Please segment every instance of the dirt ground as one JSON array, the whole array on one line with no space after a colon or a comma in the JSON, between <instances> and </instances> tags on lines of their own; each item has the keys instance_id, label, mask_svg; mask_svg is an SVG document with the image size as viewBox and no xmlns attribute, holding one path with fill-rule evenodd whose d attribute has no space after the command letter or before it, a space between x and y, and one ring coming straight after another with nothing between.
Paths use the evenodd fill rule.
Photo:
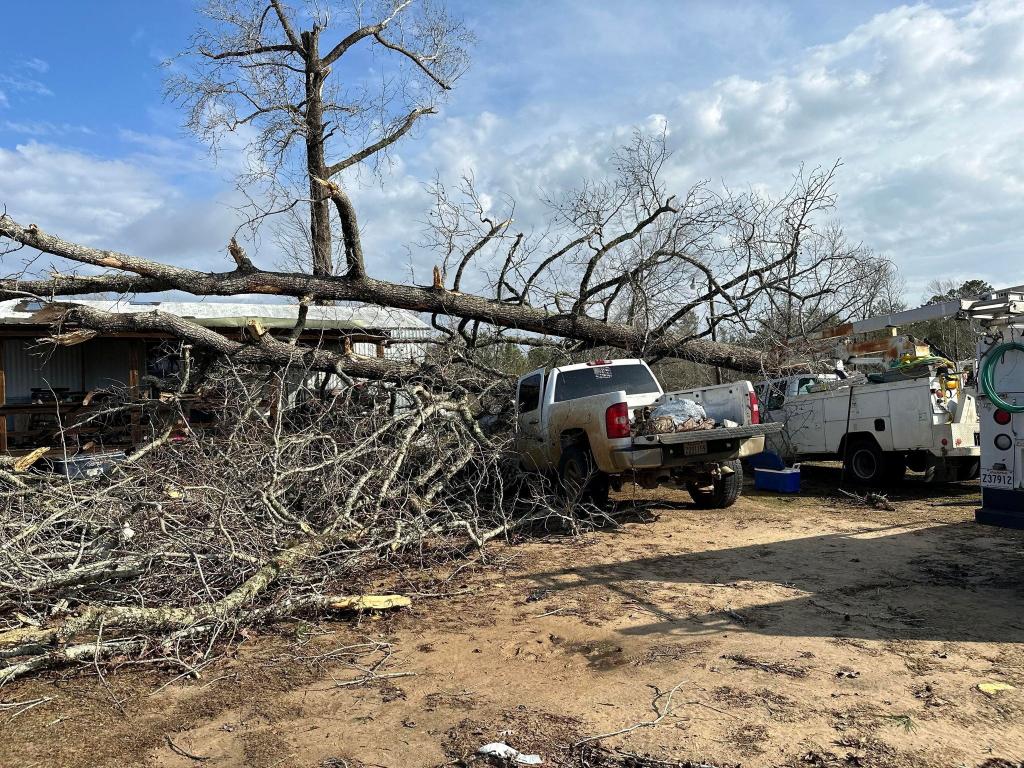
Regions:
<instances>
[{"instance_id":1,"label":"dirt ground","mask_svg":"<svg viewBox=\"0 0 1024 768\"><path fill-rule=\"evenodd\" d=\"M891 494L895 513L846 504L831 496L839 470L821 467L804 469L805 493L790 497L752 491L726 512L696 511L683 493L660 491L642 496L620 494L617 505L632 519L620 528L573 537L550 535L490 549L487 562L469 561L422 573L403 587L415 600L411 610L353 621L287 625L274 634L246 636L234 652L203 667L198 678L169 682L179 672L134 665L99 677L89 669L19 683L0 690L0 702L50 699L14 717L15 709L0 709L0 765L15 766L420 767L473 763L476 747L497 740L543 757L545 765L658 765L657 760L688 760L714 766L1011 766L1024 757L1024 532L975 525L976 483L952 484L939 492L911 478ZM977 687L993 681L1015 687L990 696Z\"/></svg>"}]
</instances>

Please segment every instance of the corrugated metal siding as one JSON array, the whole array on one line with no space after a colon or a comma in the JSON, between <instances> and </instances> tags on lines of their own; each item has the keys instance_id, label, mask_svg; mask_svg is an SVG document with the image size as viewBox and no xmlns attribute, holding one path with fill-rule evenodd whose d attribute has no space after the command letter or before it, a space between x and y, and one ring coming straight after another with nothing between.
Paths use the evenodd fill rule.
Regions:
<instances>
[{"instance_id":1,"label":"corrugated metal siding","mask_svg":"<svg viewBox=\"0 0 1024 768\"><path fill-rule=\"evenodd\" d=\"M428 344L410 344L404 343L385 346L385 358L394 360L419 362L425 358ZM436 331L429 328L414 328L405 327L391 329L391 337L398 339L416 339L421 338L426 339L432 337Z\"/></svg>"},{"instance_id":2,"label":"corrugated metal siding","mask_svg":"<svg viewBox=\"0 0 1024 768\"><path fill-rule=\"evenodd\" d=\"M385 342L384 357L391 360L408 361L423 361L428 345L412 343L389 344ZM426 339L431 337L433 333L430 329L422 328L395 328L390 331L391 337L404 340L421 338ZM368 342L354 342L352 346L353 353L374 358L378 355L377 344Z\"/></svg>"},{"instance_id":3,"label":"corrugated metal siding","mask_svg":"<svg viewBox=\"0 0 1024 768\"><path fill-rule=\"evenodd\" d=\"M385 347L385 356L387 359L403 361L422 361L426 353L426 345L416 344L399 344Z\"/></svg>"},{"instance_id":4,"label":"corrugated metal siding","mask_svg":"<svg viewBox=\"0 0 1024 768\"><path fill-rule=\"evenodd\" d=\"M6 339L4 346L4 362L8 403L28 403L31 399L31 389L43 387L82 389L82 345L64 348L56 348L40 345L36 340Z\"/></svg>"},{"instance_id":5,"label":"corrugated metal siding","mask_svg":"<svg viewBox=\"0 0 1024 768\"><path fill-rule=\"evenodd\" d=\"M358 355L369 357L377 357L377 346L375 343L363 342L355 342L352 346L353 352Z\"/></svg>"},{"instance_id":6,"label":"corrugated metal siding","mask_svg":"<svg viewBox=\"0 0 1024 768\"><path fill-rule=\"evenodd\" d=\"M6 339L4 346L4 362L7 390L7 402L12 403L30 403L32 388L66 388L76 391L87 391L95 388L127 385L129 374L129 342L118 340L94 340L70 347L50 347L29 339Z\"/></svg>"},{"instance_id":7,"label":"corrugated metal siding","mask_svg":"<svg viewBox=\"0 0 1024 768\"><path fill-rule=\"evenodd\" d=\"M111 339L96 339L82 345L85 358L85 389L90 390L98 388L127 387L129 378L130 345L139 342Z\"/></svg>"}]
</instances>

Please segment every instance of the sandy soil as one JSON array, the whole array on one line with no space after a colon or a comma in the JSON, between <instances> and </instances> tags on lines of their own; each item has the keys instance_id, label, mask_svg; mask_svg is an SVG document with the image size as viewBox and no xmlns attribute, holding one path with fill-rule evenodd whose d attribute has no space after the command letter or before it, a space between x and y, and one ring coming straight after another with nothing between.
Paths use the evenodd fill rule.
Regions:
<instances>
[{"instance_id":1,"label":"sandy soil","mask_svg":"<svg viewBox=\"0 0 1024 768\"><path fill-rule=\"evenodd\" d=\"M0 702L51 696L51 700L14 718L0 710L0 764L7 766L374 766L426 768L474 762L474 749L495 739L543 756L546 765L657 765L625 758L629 753L722 766L1011 766L1024 757L1024 532L978 526L973 521L977 484L950 486L941 493L910 479L894 493L896 513L851 506L827 496L838 480L835 469L819 468L804 475L812 488L796 498L749 492L730 511L701 513L675 492L619 497L618 505L634 519L620 528L573 538L550 536L493 548L486 563L472 562L416 574L413 610L354 622L288 625L277 634L247 637L233 654L204 667L199 678L166 683L176 673L132 665L100 679L86 670L22 683L0 690ZM659 718L659 722L602 739L600 756L577 743ZM1016 689L989 696L976 687L983 682L1007 682ZM366 684L364 669L378 676Z\"/></svg>"}]
</instances>

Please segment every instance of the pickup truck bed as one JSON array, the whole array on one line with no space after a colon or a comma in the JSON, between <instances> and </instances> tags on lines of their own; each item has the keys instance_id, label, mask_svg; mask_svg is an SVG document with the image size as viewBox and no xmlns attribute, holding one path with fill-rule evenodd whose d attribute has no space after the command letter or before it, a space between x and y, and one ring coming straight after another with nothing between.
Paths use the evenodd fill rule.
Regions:
<instances>
[{"instance_id":1,"label":"pickup truck bed","mask_svg":"<svg viewBox=\"0 0 1024 768\"><path fill-rule=\"evenodd\" d=\"M630 446L611 450L610 455L615 469L619 472L629 472L674 467L693 462L716 462L725 459L740 458L763 451L764 436L782 431L783 424L765 423L682 432L633 436ZM691 447L696 450L686 450Z\"/></svg>"}]
</instances>

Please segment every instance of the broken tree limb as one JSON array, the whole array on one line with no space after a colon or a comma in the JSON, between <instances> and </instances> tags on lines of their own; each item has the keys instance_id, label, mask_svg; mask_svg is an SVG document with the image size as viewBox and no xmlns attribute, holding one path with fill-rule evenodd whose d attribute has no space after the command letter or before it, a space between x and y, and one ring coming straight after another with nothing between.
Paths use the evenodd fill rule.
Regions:
<instances>
[{"instance_id":1,"label":"broken tree limb","mask_svg":"<svg viewBox=\"0 0 1024 768\"><path fill-rule=\"evenodd\" d=\"M273 414L258 406L268 386L264 367L247 373L237 368L210 373L233 383L218 406L219 424L206 433L164 442L158 434L154 447L133 462L120 464L109 479L76 481L43 474L0 495L0 562L9 599L0 611L0 682L66 665L140 656L155 660L209 655L218 638L230 643L235 630L301 615L407 608L409 597L389 594L345 594L345 572L350 563L361 570L381 560L405 561L404 551L431 542L457 556L469 540L477 546L526 520L543 519L546 507L534 500L512 465L503 461L503 443L483 434L470 412L469 398L435 394L423 386L403 386L410 407L395 412L390 399L395 388L381 386L379 398L292 402L282 398Z\"/></svg>"},{"instance_id":2,"label":"broken tree limb","mask_svg":"<svg viewBox=\"0 0 1024 768\"><path fill-rule=\"evenodd\" d=\"M758 372L774 364L768 351L694 338L686 332L665 333L653 342L645 331L629 324L608 322L582 314L552 312L523 304L499 301L478 295L390 282L367 277L356 278L264 271L203 272L161 263L121 253L88 247L21 225L6 215L0 217L0 235L50 254L90 265L124 270L137 276L134 280L118 275L91 277L82 282L80 278L56 277L50 280L0 280L0 298L67 295L78 290L136 293L177 290L203 296L227 296L253 294L307 297L314 301L334 300L357 301L420 312L471 319L503 328L511 328L662 357L673 357L743 371Z\"/></svg>"},{"instance_id":3,"label":"broken tree limb","mask_svg":"<svg viewBox=\"0 0 1024 768\"><path fill-rule=\"evenodd\" d=\"M69 324L82 326L101 333L143 332L169 335L209 351L224 355L240 364L265 365L280 367L295 366L312 370L344 374L348 376L398 382L413 378L422 373L420 366L388 359L359 357L332 352L326 349L295 345L280 341L267 333L253 333L254 343L242 343L173 314L158 311L133 313L111 313L72 303L55 303L51 308L59 311L58 321L62 325ZM49 321L55 317L51 314L40 314L40 322Z\"/></svg>"}]
</instances>

